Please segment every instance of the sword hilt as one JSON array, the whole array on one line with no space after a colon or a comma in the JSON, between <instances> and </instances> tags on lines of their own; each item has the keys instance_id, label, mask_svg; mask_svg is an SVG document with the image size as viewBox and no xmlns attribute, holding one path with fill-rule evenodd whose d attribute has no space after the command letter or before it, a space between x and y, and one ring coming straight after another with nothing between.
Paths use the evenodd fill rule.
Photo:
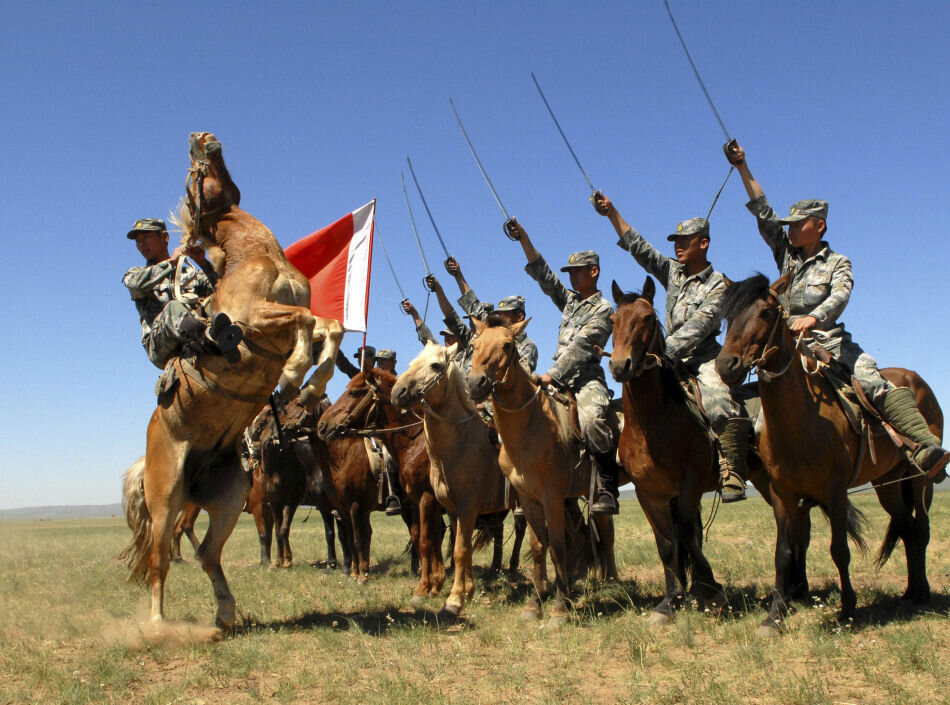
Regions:
<instances>
[{"instance_id":1,"label":"sword hilt","mask_svg":"<svg viewBox=\"0 0 950 705\"><path fill-rule=\"evenodd\" d=\"M423 278L424 287L430 292L436 292L436 280L434 276L430 273Z\"/></svg>"},{"instance_id":2,"label":"sword hilt","mask_svg":"<svg viewBox=\"0 0 950 705\"><path fill-rule=\"evenodd\" d=\"M403 298L399 305L400 309L400 311L405 315L411 315L410 311L406 310L405 305L405 304L409 302L408 298Z\"/></svg>"},{"instance_id":3,"label":"sword hilt","mask_svg":"<svg viewBox=\"0 0 950 705\"><path fill-rule=\"evenodd\" d=\"M505 234L511 241L520 241L521 237L519 230L520 230L520 226L517 222L515 218L512 217L504 223L503 228Z\"/></svg>"},{"instance_id":4,"label":"sword hilt","mask_svg":"<svg viewBox=\"0 0 950 705\"><path fill-rule=\"evenodd\" d=\"M731 139L723 145L723 151L730 164L734 166L741 166L744 162L744 158L737 160L736 158L735 151L738 146L737 139Z\"/></svg>"}]
</instances>

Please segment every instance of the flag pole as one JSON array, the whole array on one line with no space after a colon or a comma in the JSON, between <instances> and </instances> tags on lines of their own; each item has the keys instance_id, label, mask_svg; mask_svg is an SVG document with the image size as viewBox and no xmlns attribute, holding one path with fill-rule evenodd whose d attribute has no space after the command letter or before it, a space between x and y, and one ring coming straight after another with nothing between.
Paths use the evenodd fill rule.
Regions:
<instances>
[{"instance_id":1,"label":"flag pole","mask_svg":"<svg viewBox=\"0 0 950 705\"><path fill-rule=\"evenodd\" d=\"M370 292L372 265L374 240L376 219L376 198L372 199L373 204L370 233L370 242L367 266L366 289L364 303L364 327L361 360L361 368L362 366L362 356L365 355L365 350L367 339Z\"/></svg>"}]
</instances>

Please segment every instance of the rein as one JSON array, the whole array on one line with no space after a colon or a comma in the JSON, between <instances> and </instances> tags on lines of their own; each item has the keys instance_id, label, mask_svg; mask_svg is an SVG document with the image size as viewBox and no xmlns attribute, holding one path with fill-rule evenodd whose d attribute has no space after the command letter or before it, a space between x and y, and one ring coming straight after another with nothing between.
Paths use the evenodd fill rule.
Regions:
<instances>
[{"instance_id":1,"label":"rein","mask_svg":"<svg viewBox=\"0 0 950 705\"><path fill-rule=\"evenodd\" d=\"M371 404L376 407L380 400L377 390L371 385L367 385L367 393L347 415L338 427L341 429L340 437L374 437L390 433L395 433L407 430L422 425L424 421L420 420L400 426L381 428L372 427L364 428L352 428L351 425L356 417L362 414L363 410Z\"/></svg>"},{"instance_id":2,"label":"rein","mask_svg":"<svg viewBox=\"0 0 950 705\"><path fill-rule=\"evenodd\" d=\"M524 403L516 407L508 407L501 403L497 396L496 391L502 384L506 383L512 368L515 363L515 355L513 352L505 369L505 372L501 379L492 382L492 395L495 406L509 412L515 412L523 410L530 404L540 395L543 385L538 384L535 390Z\"/></svg>"}]
</instances>

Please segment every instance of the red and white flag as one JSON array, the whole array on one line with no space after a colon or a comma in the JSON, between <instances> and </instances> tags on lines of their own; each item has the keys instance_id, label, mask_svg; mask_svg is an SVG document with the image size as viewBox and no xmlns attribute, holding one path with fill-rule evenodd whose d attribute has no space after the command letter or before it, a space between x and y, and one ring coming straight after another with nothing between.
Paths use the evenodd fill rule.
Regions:
<instances>
[{"instance_id":1,"label":"red and white flag","mask_svg":"<svg viewBox=\"0 0 950 705\"><path fill-rule=\"evenodd\" d=\"M369 203L328 226L302 238L285 249L285 253L290 262L310 281L311 289L310 309L315 315L340 321L344 330L366 332L374 225L375 199Z\"/></svg>"}]
</instances>

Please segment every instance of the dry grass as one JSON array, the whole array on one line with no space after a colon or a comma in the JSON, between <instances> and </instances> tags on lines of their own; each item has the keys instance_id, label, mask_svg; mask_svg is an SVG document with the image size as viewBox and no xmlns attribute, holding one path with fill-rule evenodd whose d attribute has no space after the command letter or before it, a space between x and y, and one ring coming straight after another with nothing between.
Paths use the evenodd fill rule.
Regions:
<instances>
[{"instance_id":1,"label":"dry grass","mask_svg":"<svg viewBox=\"0 0 950 705\"><path fill-rule=\"evenodd\" d=\"M294 534L298 564L290 570L260 569L254 524L245 516L225 550L225 567L244 622L229 639L208 643L213 607L210 584L195 563L172 566L165 613L174 621L160 634L149 632L140 621L147 612L146 592L125 582L122 566L113 559L129 537L122 519L1 523L0 703L240 703L275 702L443 703L500 702L529 703L931 703L950 702L950 599L947 594L950 568L950 493L940 492L935 500L929 574L935 598L927 610L915 611L899 605L905 563L899 550L880 574L873 571L872 556L853 552L852 574L859 602L855 623L842 626L836 622L836 576L827 553L827 524L816 512L809 569L814 598L791 617L787 635L768 641L755 636L771 582L774 527L768 507L758 499L722 508L712 529L707 551L718 578L727 584L734 613L721 619L687 610L670 627L649 628L645 617L661 594L662 576L649 528L635 502L625 502L618 526L618 556L623 578L615 584L579 586L574 623L556 632L518 622L518 611L530 588L523 579L480 580L477 596L461 623L441 624L436 600L419 612L407 608L413 582L403 550L406 536L400 521L374 515L374 575L365 586L302 562L324 557L321 525L296 523ZM875 548L883 534L884 516L872 495L855 498L870 520L867 541Z\"/></svg>"}]
</instances>

